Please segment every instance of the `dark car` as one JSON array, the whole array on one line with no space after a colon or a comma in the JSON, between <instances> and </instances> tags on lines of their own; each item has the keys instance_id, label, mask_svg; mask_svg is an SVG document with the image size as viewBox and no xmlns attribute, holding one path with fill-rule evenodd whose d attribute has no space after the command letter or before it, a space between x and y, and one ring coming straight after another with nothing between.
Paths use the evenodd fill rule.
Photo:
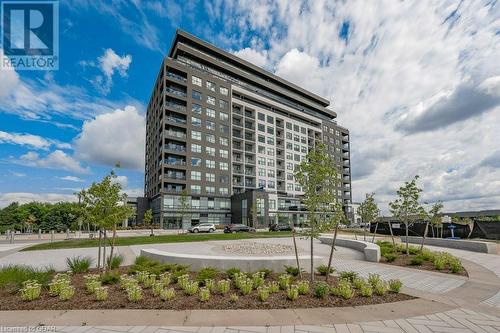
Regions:
<instances>
[{"instance_id":1,"label":"dark car","mask_svg":"<svg viewBox=\"0 0 500 333\"><path fill-rule=\"evenodd\" d=\"M224 227L224 233L228 233L245 232L254 232L256 231L255 228L250 227L242 224L231 224Z\"/></svg>"},{"instance_id":2,"label":"dark car","mask_svg":"<svg viewBox=\"0 0 500 333\"><path fill-rule=\"evenodd\" d=\"M269 227L270 232L271 231L292 231L292 229L291 225L287 224L274 224Z\"/></svg>"}]
</instances>

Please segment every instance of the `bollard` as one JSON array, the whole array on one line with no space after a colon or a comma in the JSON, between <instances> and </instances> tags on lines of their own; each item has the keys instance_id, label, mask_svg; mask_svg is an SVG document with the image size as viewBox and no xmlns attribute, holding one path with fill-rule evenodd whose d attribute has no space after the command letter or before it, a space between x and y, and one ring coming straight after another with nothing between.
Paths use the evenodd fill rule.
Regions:
<instances>
[{"instance_id":1,"label":"bollard","mask_svg":"<svg viewBox=\"0 0 500 333\"><path fill-rule=\"evenodd\" d=\"M71 238L70 237L70 232L69 227L66 231L66 235L67 233L66 238L67 239Z\"/></svg>"},{"instance_id":2,"label":"bollard","mask_svg":"<svg viewBox=\"0 0 500 333\"><path fill-rule=\"evenodd\" d=\"M6 235L6 239L8 242L10 235L10 230L6 230L5 237Z\"/></svg>"},{"instance_id":3,"label":"bollard","mask_svg":"<svg viewBox=\"0 0 500 333\"><path fill-rule=\"evenodd\" d=\"M54 242L54 230L51 230L50 232L50 236L51 242Z\"/></svg>"},{"instance_id":4,"label":"bollard","mask_svg":"<svg viewBox=\"0 0 500 333\"><path fill-rule=\"evenodd\" d=\"M14 242L14 233L12 230L10 233L10 244L13 244Z\"/></svg>"},{"instance_id":5,"label":"bollard","mask_svg":"<svg viewBox=\"0 0 500 333\"><path fill-rule=\"evenodd\" d=\"M38 239L41 239L41 229L38 229Z\"/></svg>"}]
</instances>

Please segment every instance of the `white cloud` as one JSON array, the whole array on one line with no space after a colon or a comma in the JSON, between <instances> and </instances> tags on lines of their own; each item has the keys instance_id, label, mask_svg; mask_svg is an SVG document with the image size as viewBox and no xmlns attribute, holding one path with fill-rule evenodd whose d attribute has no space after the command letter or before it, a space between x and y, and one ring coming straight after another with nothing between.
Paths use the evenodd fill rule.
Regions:
<instances>
[{"instance_id":1,"label":"white cloud","mask_svg":"<svg viewBox=\"0 0 500 333\"><path fill-rule=\"evenodd\" d=\"M114 184L115 183L120 184L122 189L126 188L128 184L128 178L125 176L115 176L117 177L113 179Z\"/></svg>"},{"instance_id":2,"label":"white cloud","mask_svg":"<svg viewBox=\"0 0 500 333\"><path fill-rule=\"evenodd\" d=\"M77 200L76 196L72 194L46 193L26 193L22 192L2 193L0 191L0 208L6 207L13 202L17 202L22 204L32 202L40 202L55 203L65 201L76 202Z\"/></svg>"},{"instance_id":3,"label":"white cloud","mask_svg":"<svg viewBox=\"0 0 500 333\"><path fill-rule=\"evenodd\" d=\"M80 159L90 163L94 163L113 167L116 163L120 163L121 167L143 171L144 166L145 132L145 121L143 116L138 113L136 107L128 106L122 110L118 109L112 112L97 116L95 119L85 122L81 133L75 141L75 156Z\"/></svg>"},{"instance_id":4,"label":"white cloud","mask_svg":"<svg viewBox=\"0 0 500 333\"><path fill-rule=\"evenodd\" d=\"M267 51L257 51L249 47L233 52L234 55L239 57L257 66L261 67L265 67L268 62L267 55Z\"/></svg>"},{"instance_id":5,"label":"white cloud","mask_svg":"<svg viewBox=\"0 0 500 333\"><path fill-rule=\"evenodd\" d=\"M11 133L0 131L0 144L13 144L31 147L32 148L45 150L49 149L53 144L58 148L63 149L67 149L72 148L70 144L58 142L57 140L47 139L40 136L24 133Z\"/></svg>"},{"instance_id":6,"label":"white cloud","mask_svg":"<svg viewBox=\"0 0 500 333\"><path fill-rule=\"evenodd\" d=\"M74 176L71 176L67 175L69 176L57 177L57 178L62 180L74 182L84 182L84 180L78 177Z\"/></svg>"},{"instance_id":7,"label":"white cloud","mask_svg":"<svg viewBox=\"0 0 500 333\"><path fill-rule=\"evenodd\" d=\"M18 160L14 159L9 160L9 162L26 166L33 167L53 169L58 169L80 173L88 173L90 172L89 168L83 167L80 163L64 152L60 150L56 150L43 157L41 157L38 153L31 151L25 154L20 156Z\"/></svg>"},{"instance_id":8,"label":"white cloud","mask_svg":"<svg viewBox=\"0 0 500 333\"><path fill-rule=\"evenodd\" d=\"M121 77L126 77L128 69L132 61L132 56L128 54L123 56L117 55L113 49L108 48L104 52L104 54L97 59L97 65L100 70L104 76L100 75L96 76L94 80L91 81L98 90L105 94L109 93L113 84L113 77L116 71ZM91 62L90 63L84 62L86 64L93 64L95 67L95 63Z\"/></svg>"}]
</instances>

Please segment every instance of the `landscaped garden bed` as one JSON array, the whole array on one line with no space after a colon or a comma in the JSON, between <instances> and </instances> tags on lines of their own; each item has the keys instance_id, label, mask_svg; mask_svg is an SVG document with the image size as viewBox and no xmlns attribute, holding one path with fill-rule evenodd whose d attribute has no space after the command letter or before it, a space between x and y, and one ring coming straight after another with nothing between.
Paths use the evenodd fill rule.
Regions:
<instances>
[{"instance_id":1,"label":"landscaped garden bed","mask_svg":"<svg viewBox=\"0 0 500 333\"><path fill-rule=\"evenodd\" d=\"M289 273L279 274L267 270L251 273L244 273L234 269L222 272L209 267L197 273L188 271L187 265L163 264L139 256L135 264L129 267L121 267L100 275L95 270L82 273L56 273L52 271L23 274L14 273L22 267L12 267L9 278L2 277L4 272L0 269L0 310L103 309L166 309L177 310L200 309L275 309L354 306L394 302L412 299L412 296L400 293L401 284L399 280L383 281L376 275L370 275L369 279L362 279L352 272L342 272L335 276L331 276L328 283L324 283L324 275L317 275L315 283L311 285L308 281L309 276L304 274L301 278L293 276L299 272L290 268Z\"/></svg>"},{"instance_id":2,"label":"landscaped garden bed","mask_svg":"<svg viewBox=\"0 0 500 333\"><path fill-rule=\"evenodd\" d=\"M406 249L404 244L393 244L387 241L379 241L376 243L380 246L381 252L381 262L393 265L408 267L457 275L467 276L467 272L463 267L459 259L446 252L441 252L431 251L424 248L421 252L419 248L413 246L409 246L409 254L406 256Z\"/></svg>"}]
</instances>

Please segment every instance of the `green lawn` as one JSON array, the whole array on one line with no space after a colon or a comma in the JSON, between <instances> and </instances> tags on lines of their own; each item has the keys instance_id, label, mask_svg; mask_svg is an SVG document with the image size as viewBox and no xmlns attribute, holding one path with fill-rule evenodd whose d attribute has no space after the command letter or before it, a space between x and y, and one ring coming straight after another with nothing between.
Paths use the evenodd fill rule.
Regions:
<instances>
[{"instance_id":1,"label":"green lawn","mask_svg":"<svg viewBox=\"0 0 500 333\"><path fill-rule=\"evenodd\" d=\"M283 237L287 237L291 236L291 232L259 232L255 233L218 234L190 234L172 235L144 236L129 237L117 238L115 242L116 246L124 246L145 244L168 243L191 242L196 242L214 240L227 240L250 239L260 238ZM82 239L80 240L70 240L48 243L39 244L25 248L20 251L46 250L53 249L80 248L97 247L97 239Z\"/></svg>"}]
</instances>

